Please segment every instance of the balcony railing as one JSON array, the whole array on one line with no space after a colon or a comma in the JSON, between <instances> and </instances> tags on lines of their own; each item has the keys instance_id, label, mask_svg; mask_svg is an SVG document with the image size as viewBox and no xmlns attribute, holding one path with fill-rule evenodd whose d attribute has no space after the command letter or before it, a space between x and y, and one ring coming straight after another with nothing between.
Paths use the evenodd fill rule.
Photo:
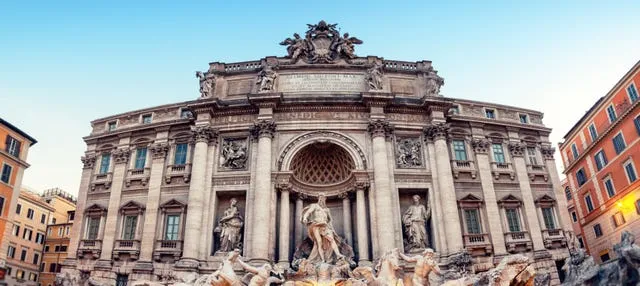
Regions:
<instances>
[{"instance_id":1,"label":"balcony railing","mask_svg":"<svg viewBox=\"0 0 640 286\"><path fill-rule=\"evenodd\" d=\"M128 254L130 255L132 259L137 259L139 255L140 251L140 241L138 240L116 240L116 244L113 250L113 255L114 259L119 259L119 256L123 254Z\"/></svg>"},{"instance_id":2,"label":"balcony railing","mask_svg":"<svg viewBox=\"0 0 640 286\"><path fill-rule=\"evenodd\" d=\"M125 181L127 187L131 187L130 186L133 181L140 181L143 186L144 186L148 183L150 175L150 168L143 168L141 169L130 169L128 172L127 177Z\"/></svg>"},{"instance_id":3,"label":"balcony railing","mask_svg":"<svg viewBox=\"0 0 640 286\"><path fill-rule=\"evenodd\" d=\"M191 168L191 164L183 164L181 165L168 165L167 168L165 176L165 180L167 184L171 182L172 178L177 177L182 177L185 183L188 183L190 178Z\"/></svg>"},{"instance_id":4,"label":"balcony railing","mask_svg":"<svg viewBox=\"0 0 640 286\"><path fill-rule=\"evenodd\" d=\"M180 258L182 251L182 246L183 240L157 240L155 245L154 252L154 260L160 260L161 256L166 255L172 255L176 259Z\"/></svg>"},{"instance_id":5,"label":"balcony railing","mask_svg":"<svg viewBox=\"0 0 640 286\"><path fill-rule=\"evenodd\" d=\"M469 173L474 180L477 176L477 172L474 161L464 160L451 160L451 165L453 174L456 179L458 178L460 173Z\"/></svg>"},{"instance_id":6,"label":"balcony railing","mask_svg":"<svg viewBox=\"0 0 640 286\"><path fill-rule=\"evenodd\" d=\"M513 180L515 179L515 172L512 167L512 163L500 162L491 162L491 167L493 176L497 181L500 177L502 174L509 175L510 179Z\"/></svg>"},{"instance_id":7,"label":"balcony railing","mask_svg":"<svg viewBox=\"0 0 640 286\"><path fill-rule=\"evenodd\" d=\"M92 257L96 259L100 257L101 250L102 244L102 240L94 239L84 239L80 241L80 243L77 255L79 258L83 258L85 254L89 254L93 256Z\"/></svg>"},{"instance_id":8,"label":"balcony railing","mask_svg":"<svg viewBox=\"0 0 640 286\"><path fill-rule=\"evenodd\" d=\"M532 244L529 232L523 231L517 232L508 232L504 234L505 238L505 243L509 252L515 252L519 250L524 251L528 251L532 249Z\"/></svg>"},{"instance_id":9,"label":"balcony railing","mask_svg":"<svg viewBox=\"0 0 640 286\"><path fill-rule=\"evenodd\" d=\"M546 229L542 231L544 243L546 248L560 248L565 247L567 246L567 242L564 233L561 229Z\"/></svg>"},{"instance_id":10,"label":"balcony railing","mask_svg":"<svg viewBox=\"0 0 640 286\"><path fill-rule=\"evenodd\" d=\"M527 164L527 170L529 177L532 181L535 180L536 175L537 176L542 176L546 182L548 179L548 173L545 166L543 165L535 165Z\"/></svg>"},{"instance_id":11,"label":"balcony railing","mask_svg":"<svg viewBox=\"0 0 640 286\"><path fill-rule=\"evenodd\" d=\"M98 185L103 185L105 189L109 189L111 185L113 176L111 171L106 173L94 174L93 179L91 185L91 190L94 191Z\"/></svg>"},{"instance_id":12,"label":"balcony railing","mask_svg":"<svg viewBox=\"0 0 640 286\"><path fill-rule=\"evenodd\" d=\"M491 242L487 233L480 233L474 234L468 233L463 235L465 248L471 253L473 254L475 253L479 255L484 255L492 253L492 246Z\"/></svg>"}]
</instances>

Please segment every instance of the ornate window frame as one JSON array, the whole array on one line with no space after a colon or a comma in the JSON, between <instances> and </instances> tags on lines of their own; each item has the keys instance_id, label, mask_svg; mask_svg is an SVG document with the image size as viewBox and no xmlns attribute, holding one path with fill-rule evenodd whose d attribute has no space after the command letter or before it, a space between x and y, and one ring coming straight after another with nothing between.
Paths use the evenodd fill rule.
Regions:
<instances>
[{"instance_id":1,"label":"ornate window frame","mask_svg":"<svg viewBox=\"0 0 640 286\"><path fill-rule=\"evenodd\" d=\"M156 240L164 240L165 236L166 227L166 220L169 215L180 215L179 219L178 240L184 240L185 225L186 219L187 205L175 199L172 199L164 203L159 206L161 220L160 221L161 231L156 233Z\"/></svg>"}]
</instances>

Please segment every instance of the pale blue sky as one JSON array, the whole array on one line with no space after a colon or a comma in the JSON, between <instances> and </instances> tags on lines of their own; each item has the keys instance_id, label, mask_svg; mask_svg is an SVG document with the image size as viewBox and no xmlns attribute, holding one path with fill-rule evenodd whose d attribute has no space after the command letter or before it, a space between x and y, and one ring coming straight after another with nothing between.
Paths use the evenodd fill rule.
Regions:
<instances>
[{"instance_id":1,"label":"pale blue sky","mask_svg":"<svg viewBox=\"0 0 640 286\"><path fill-rule=\"evenodd\" d=\"M24 183L38 190L51 187L60 187L74 194L78 192L81 169L80 157L86 149L82 137L89 134L91 120L109 115L152 106L198 98L198 84L193 71L207 69L208 62L217 61L229 62L259 59L267 55L285 55L285 49L277 43L295 32L304 33L307 24L324 19L365 42L356 49L358 56L375 55L390 59L411 61L430 60L446 81L442 91L445 96L487 101L539 110L545 112L544 123L554 129L551 139L554 145L598 98L606 93L629 68L640 59L640 20L640 1L415 1L262 1L258 2L232 1L6 1L0 1L0 116L18 126L40 141L30 151L29 161L32 165L25 174Z\"/></svg>"}]
</instances>

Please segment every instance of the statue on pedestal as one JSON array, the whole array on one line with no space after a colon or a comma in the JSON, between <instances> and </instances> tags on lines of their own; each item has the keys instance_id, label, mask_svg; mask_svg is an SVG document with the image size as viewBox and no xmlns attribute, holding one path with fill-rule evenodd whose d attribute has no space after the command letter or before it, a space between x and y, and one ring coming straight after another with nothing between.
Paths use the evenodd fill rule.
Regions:
<instances>
[{"instance_id":1,"label":"statue on pedestal","mask_svg":"<svg viewBox=\"0 0 640 286\"><path fill-rule=\"evenodd\" d=\"M230 201L230 205L219 220L219 225L214 230L214 232L220 232L220 247L219 252L228 252L233 250L242 248L241 237L242 239L241 231L243 224L243 219L237 207L237 200L233 197Z\"/></svg>"},{"instance_id":2,"label":"statue on pedestal","mask_svg":"<svg viewBox=\"0 0 640 286\"><path fill-rule=\"evenodd\" d=\"M425 206L420 203L420 195L413 195L413 203L405 212L402 219L405 229L405 250L408 252L424 249L428 247L428 234L426 230L426 223L429 219L431 215L430 208Z\"/></svg>"}]
</instances>

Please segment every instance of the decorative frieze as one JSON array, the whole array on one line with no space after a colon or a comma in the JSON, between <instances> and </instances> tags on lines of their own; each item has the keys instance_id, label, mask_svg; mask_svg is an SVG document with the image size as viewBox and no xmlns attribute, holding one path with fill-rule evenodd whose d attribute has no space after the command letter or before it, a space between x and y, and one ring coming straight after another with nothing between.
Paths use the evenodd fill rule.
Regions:
<instances>
[{"instance_id":1,"label":"decorative frieze","mask_svg":"<svg viewBox=\"0 0 640 286\"><path fill-rule=\"evenodd\" d=\"M258 120L258 121L254 123L254 126L252 132L253 136L257 138L267 137L269 138L273 138L275 134L276 129L276 125L274 121L272 120Z\"/></svg>"},{"instance_id":2,"label":"decorative frieze","mask_svg":"<svg viewBox=\"0 0 640 286\"><path fill-rule=\"evenodd\" d=\"M383 137L388 137L392 134L393 130L393 128L386 119L373 119L375 120L370 120L369 123L367 131L370 133L372 138L380 136Z\"/></svg>"},{"instance_id":3,"label":"decorative frieze","mask_svg":"<svg viewBox=\"0 0 640 286\"><path fill-rule=\"evenodd\" d=\"M96 156L93 154L90 155L82 156L81 159L83 166L84 169L90 169L94 168L96 160Z\"/></svg>"},{"instance_id":4,"label":"decorative frieze","mask_svg":"<svg viewBox=\"0 0 640 286\"><path fill-rule=\"evenodd\" d=\"M554 158L555 148L550 146L542 146L540 149L542 155L545 160L553 160Z\"/></svg>"},{"instance_id":5,"label":"decorative frieze","mask_svg":"<svg viewBox=\"0 0 640 286\"><path fill-rule=\"evenodd\" d=\"M413 138L397 138L396 143L396 168L421 168L424 166L422 158L422 144L419 137L415 137Z\"/></svg>"},{"instance_id":6,"label":"decorative frieze","mask_svg":"<svg viewBox=\"0 0 640 286\"><path fill-rule=\"evenodd\" d=\"M474 138L471 140L471 144L476 154L487 154L489 150L489 146L491 145L491 142L485 138Z\"/></svg>"},{"instance_id":7,"label":"decorative frieze","mask_svg":"<svg viewBox=\"0 0 640 286\"><path fill-rule=\"evenodd\" d=\"M448 123L440 122L441 123L436 123L425 127L424 131L426 138L428 138L434 140L442 140L446 139L450 129L450 125Z\"/></svg>"},{"instance_id":8,"label":"decorative frieze","mask_svg":"<svg viewBox=\"0 0 640 286\"><path fill-rule=\"evenodd\" d=\"M165 142L160 142L150 145L149 148L153 159L165 159L169 149L169 144Z\"/></svg>"},{"instance_id":9,"label":"decorative frieze","mask_svg":"<svg viewBox=\"0 0 640 286\"><path fill-rule=\"evenodd\" d=\"M525 143L517 142L509 142L508 144L508 148L512 157L520 157L524 156L524 152L526 149L526 145Z\"/></svg>"},{"instance_id":10,"label":"decorative frieze","mask_svg":"<svg viewBox=\"0 0 640 286\"><path fill-rule=\"evenodd\" d=\"M130 157L131 151L131 149L127 148L120 148L113 151L112 154L113 159L116 164L127 163Z\"/></svg>"},{"instance_id":11,"label":"decorative frieze","mask_svg":"<svg viewBox=\"0 0 640 286\"><path fill-rule=\"evenodd\" d=\"M216 142L216 141L218 134L217 130L216 130L212 128L208 124L206 125L202 125L192 126L191 129L194 138L196 143L201 142L209 143L210 142Z\"/></svg>"}]
</instances>

